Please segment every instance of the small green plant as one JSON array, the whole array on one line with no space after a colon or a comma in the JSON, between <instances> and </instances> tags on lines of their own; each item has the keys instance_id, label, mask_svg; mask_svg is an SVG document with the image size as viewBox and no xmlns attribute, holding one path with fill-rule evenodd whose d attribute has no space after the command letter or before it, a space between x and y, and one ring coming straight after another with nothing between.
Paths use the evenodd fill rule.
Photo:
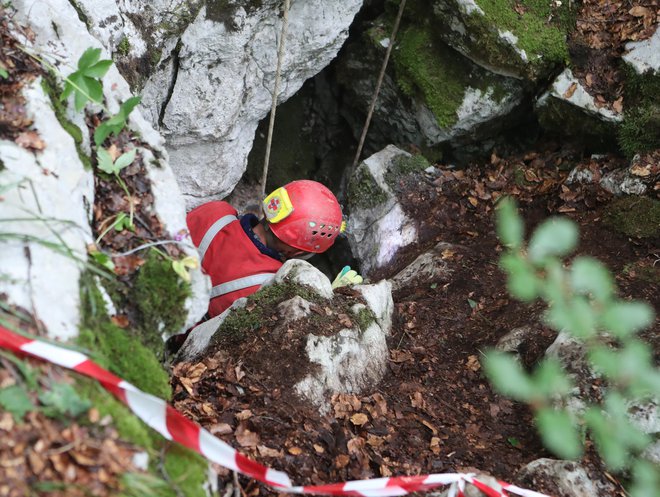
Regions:
<instances>
[{"instance_id":1,"label":"small green plant","mask_svg":"<svg viewBox=\"0 0 660 497\"><path fill-rule=\"evenodd\" d=\"M59 99L66 100L73 92L74 96L74 104L76 111L80 112L88 101L93 101L101 104L103 100L103 89L101 80L112 64L112 60L100 60L101 49L89 47L83 54L78 61L77 70L65 78L65 87Z\"/></svg>"},{"instance_id":2,"label":"small green plant","mask_svg":"<svg viewBox=\"0 0 660 497\"><path fill-rule=\"evenodd\" d=\"M572 221L564 218L551 218L540 225L531 236L528 244L524 244L524 226L511 199L504 199L498 206L498 234L506 250L501 259L501 265L506 273L509 292L520 300L528 302L541 298L548 306L544 316L545 322L555 330L566 332L583 343L591 367L604 378L608 389L601 403L588 403L582 412L573 412L553 407L553 399L568 394L572 387L570 379L558 361L546 358L529 374L511 356L490 352L484 366L495 387L503 393L533 406L536 423L545 445L560 457L571 459L581 456L584 436L590 436L604 461L611 470L632 469L631 495L638 497L657 495L660 489L660 472L641 455L652 440L631 423L628 416L628 405L650 399L660 391L660 371L654 367L650 348L634 335L654 322L654 312L646 303L617 299L614 280L609 271L598 261L589 257L575 257L569 265L562 260L572 252L578 242L578 229Z\"/></svg>"},{"instance_id":3,"label":"small green plant","mask_svg":"<svg viewBox=\"0 0 660 497\"><path fill-rule=\"evenodd\" d=\"M136 149L132 149L113 160L109 151L99 146L97 153L97 162L99 170L109 174L113 175L126 194L129 202L130 213L128 217L123 212L118 214L111 226L107 229L97 238L96 243L98 244L102 238L108 231L114 227L118 232L127 229L134 231L135 227L133 222L134 214L134 205L133 198L126 184L121 178L119 174L121 170L133 163L136 156Z\"/></svg>"},{"instance_id":4,"label":"small green plant","mask_svg":"<svg viewBox=\"0 0 660 497\"><path fill-rule=\"evenodd\" d=\"M134 108L141 102L141 96L133 96L125 101L120 107L119 111L114 115L99 125L94 132L94 141L97 147L100 147L111 134L117 135L125 128L128 117Z\"/></svg>"},{"instance_id":5,"label":"small green plant","mask_svg":"<svg viewBox=\"0 0 660 497\"><path fill-rule=\"evenodd\" d=\"M7 79L9 78L9 74L5 65L1 62L0 63L0 77L4 78L2 79Z\"/></svg>"}]
</instances>

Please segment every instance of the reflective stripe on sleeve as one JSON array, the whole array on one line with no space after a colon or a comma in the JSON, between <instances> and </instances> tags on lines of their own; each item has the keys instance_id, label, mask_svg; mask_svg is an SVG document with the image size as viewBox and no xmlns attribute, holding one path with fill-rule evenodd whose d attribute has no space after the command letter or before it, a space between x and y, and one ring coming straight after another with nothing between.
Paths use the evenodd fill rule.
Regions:
<instances>
[{"instance_id":1,"label":"reflective stripe on sleeve","mask_svg":"<svg viewBox=\"0 0 660 497\"><path fill-rule=\"evenodd\" d=\"M257 285L261 285L273 279L275 275L272 273L259 273L229 281L215 286L211 290L210 297L213 298L242 289Z\"/></svg>"},{"instance_id":2,"label":"reflective stripe on sleeve","mask_svg":"<svg viewBox=\"0 0 660 497\"><path fill-rule=\"evenodd\" d=\"M212 224L205 234L200 243L198 247L198 251L200 258L200 265L203 260L204 256L215 236L227 225L233 221L239 219L233 215L225 215Z\"/></svg>"}]
</instances>

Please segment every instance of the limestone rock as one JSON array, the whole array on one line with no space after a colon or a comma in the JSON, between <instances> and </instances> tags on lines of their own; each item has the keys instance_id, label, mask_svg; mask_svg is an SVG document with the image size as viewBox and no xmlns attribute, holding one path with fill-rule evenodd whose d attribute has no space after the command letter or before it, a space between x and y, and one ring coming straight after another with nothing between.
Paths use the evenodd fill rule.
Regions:
<instances>
[{"instance_id":1,"label":"limestone rock","mask_svg":"<svg viewBox=\"0 0 660 497\"><path fill-rule=\"evenodd\" d=\"M388 70L383 81L370 126L365 149L368 153L377 151L389 144L414 144L420 147L433 147L451 140L474 136L477 132L492 136L497 134L510 119L513 111L521 102L524 94L521 83L517 80L493 74L474 64L443 44L435 41L436 29L426 25L418 26L402 25L396 40ZM342 115L350 125L355 136L360 136L365 116L375 89L376 76L379 72L389 40L390 26L382 19L378 19L365 35L366 39L352 43L344 49L337 65L337 77L342 90L343 109Z\"/></svg>"},{"instance_id":2,"label":"limestone rock","mask_svg":"<svg viewBox=\"0 0 660 497\"><path fill-rule=\"evenodd\" d=\"M646 40L635 42L630 42L626 44L627 53L622 56L623 60L633 67L638 74L642 74L652 72L656 74L660 74L660 29L656 29L654 35L650 38Z\"/></svg>"},{"instance_id":3,"label":"limestone rock","mask_svg":"<svg viewBox=\"0 0 660 497\"><path fill-rule=\"evenodd\" d=\"M443 251L456 249L453 245L444 242L440 242L430 250L420 255L410 264L403 269L393 277L391 279L394 291L416 284L422 284L434 282L439 280L444 282L448 280L452 272L443 256Z\"/></svg>"},{"instance_id":4,"label":"limestone rock","mask_svg":"<svg viewBox=\"0 0 660 497\"><path fill-rule=\"evenodd\" d=\"M359 259L361 273L366 276L389 263L400 249L416 241L417 237L417 223L406 215L386 179L387 173L396 171L398 158L411 158L410 154L390 145L383 150L366 159L359 165L351 179L348 202L350 215L347 228L349 242L353 253Z\"/></svg>"},{"instance_id":5,"label":"limestone rock","mask_svg":"<svg viewBox=\"0 0 660 497\"><path fill-rule=\"evenodd\" d=\"M308 316L311 311L311 303L299 296L296 297L280 303L278 306L280 317L288 321L294 321Z\"/></svg>"},{"instance_id":6,"label":"limestone rock","mask_svg":"<svg viewBox=\"0 0 660 497\"><path fill-rule=\"evenodd\" d=\"M82 133L83 140L78 151L73 140L54 114L51 99L58 97L45 94L38 79L24 90L28 112L45 146L43 150L34 152L16 146L13 142L2 141L0 155L5 166L0 175L11 183L21 183L19 196L18 189L4 194L3 215L11 215L21 211L49 219L49 228L41 221L23 223L14 231L34 235L35 239L64 244L72 253L71 257L56 253L38 242L30 242L30 262L22 254L22 243L4 246L9 251L0 258L0 270L14 277L15 283L10 280L4 281L2 291L8 294L11 303L33 311L44 323L53 338L68 339L76 335L79 322L79 276L87 257L86 245L93 241L89 221L92 215L88 208L93 204L93 172L84 168L80 157L90 152L88 133ZM16 22L29 27L34 34L28 45L65 74L72 72L83 52L89 48L101 48L99 43L89 32L70 2L63 0L54 0L35 8L34 2L19 0L13 3ZM191 242L186 243L185 206L176 182L169 167L163 139L136 109L129 116L128 125L144 145L137 150L143 158L153 187L154 211L169 239L182 238L180 246L187 255L198 256ZM121 103L131 96L128 85L113 65L103 79L104 102L111 113L117 112ZM208 300L208 280L198 269L192 271L192 297L185 303L188 311L186 326L195 322L204 314ZM84 127L84 114L76 112L68 105L65 118ZM36 195L26 195L22 190L31 183ZM62 237L61 241L54 237L56 233ZM101 58L109 58L106 52Z\"/></svg>"},{"instance_id":7,"label":"limestone rock","mask_svg":"<svg viewBox=\"0 0 660 497\"><path fill-rule=\"evenodd\" d=\"M555 79L549 90L540 96L535 103L535 110L538 115L540 124L546 129L559 132L564 135L578 136L603 149L611 148L611 143L615 143L615 134L616 126L624 119L622 114L604 107L597 106L594 98L590 95L573 74L571 70L567 68Z\"/></svg>"},{"instance_id":8,"label":"limestone rock","mask_svg":"<svg viewBox=\"0 0 660 497\"><path fill-rule=\"evenodd\" d=\"M532 326L527 325L521 327L515 328L499 339L495 347L498 350L504 352L511 352L516 354L519 354L521 346L528 341L535 331Z\"/></svg>"},{"instance_id":9,"label":"limestone rock","mask_svg":"<svg viewBox=\"0 0 660 497\"><path fill-rule=\"evenodd\" d=\"M282 283L287 281L308 287L320 296L326 299L331 299L333 295L331 284L327 277L316 268L304 260L296 259L287 260L276 274L272 282L274 284Z\"/></svg>"},{"instance_id":10,"label":"limestone rock","mask_svg":"<svg viewBox=\"0 0 660 497\"><path fill-rule=\"evenodd\" d=\"M553 481L557 487L556 497L614 497L619 495L618 488L604 477L597 480L591 478L584 467L572 461L556 460L545 458L540 458L526 465L517 475L517 480L521 480L527 486L533 488L536 481Z\"/></svg>"},{"instance_id":11,"label":"limestone rock","mask_svg":"<svg viewBox=\"0 0 660 497\"><path fill-rule=\"evenodd\" d=\"M90 31L113 55L123 74L135 90L143 94L142 110L166 138L171 164L190 208L209 200L223 198L235 187L245 170L257 125L269 112L277 62L277 45L281 27L281 2L274 0L259 2L205 2L198 0L132 0L124 2L109 0L78 0L76 4ZM311 0L291 3L282 69L279 102L285 101L299 89L305 80L316 74L334 58L348 35L348 28L362 4L362 0L342 0L338 1Z\"/></svg>"}]
</instances>

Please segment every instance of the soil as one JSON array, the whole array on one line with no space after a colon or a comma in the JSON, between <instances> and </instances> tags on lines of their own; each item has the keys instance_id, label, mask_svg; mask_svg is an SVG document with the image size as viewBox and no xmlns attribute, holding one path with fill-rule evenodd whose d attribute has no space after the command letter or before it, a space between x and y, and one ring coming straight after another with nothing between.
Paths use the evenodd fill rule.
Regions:
<instances>
[{"instance_id":1,"label":"soil","mask_svg":"<svg viewBox=\"0 0 660 497\"><path fill-rule=\"evenodd\" d=\"M296 484L319 484L374 477L479 470L522 486L525 482L516 480L516 471L536 458L553 456L542 447L528 407L496 394L481 370L482 354L510 330L529 325L535 331L519 351L526 367L534 365L554 339L556 333L541 323L542 304L527 305L512 299L505 288L505 278L498 266L499 246L493 220L494 203L503 193L516 198L529 231L542 220L553 214L567 215L579 224L582 239L578 252L599 258L615 274L621 298L643 299L660 309L660 296L648 277L658 280L659 239L635 239L615 233L605 222L605 210L614 197L594 184L566 184L567 173L576 165L599 173L623 165L620 157L583 158L553 142L532 153L493 155L489 164L457 171L437 164L437 173L403 177L397 187L405 210L420 220L421 242L404 250L391 266L371 280L392 276L423 251L441 241L454 245L443 253L451 274L436 281L413 282L394 294L395 309L394 326L388 341L390 356L387 374L375 390L358 395L335 395L325 416L296 399L290 388L301 371L294 371L276 333L277 323L261 325L244 345L228 346L199 362L178 364L173 377L175 407L241 451L267 465L286 471ZM582 462L595 478L608 478L590 446ZM273 493L255 481L240 478L247 496ZM535 481L533 490L559 495L552 481ZM643 335L653 343L657 359L660 347L657 324ZM302 332L308 333L327 326L323 321L307 321ZM225 471L220 477L228 483L232 477ZM257 360L266 351L270 361Z\"/></svg>"}]
</instances>

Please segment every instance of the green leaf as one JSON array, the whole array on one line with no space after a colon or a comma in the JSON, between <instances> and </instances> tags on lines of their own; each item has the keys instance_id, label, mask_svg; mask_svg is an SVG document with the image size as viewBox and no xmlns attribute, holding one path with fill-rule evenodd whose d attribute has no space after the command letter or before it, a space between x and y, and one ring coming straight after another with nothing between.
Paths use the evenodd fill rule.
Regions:
<instances>
[{"instance_id":1,"label":"green leaf","mask_svg":"<svg viewBox=\"0 0 660 497\"><path fill-rule=\"evenodd\" d=\"M173 260L175 261L172 261L172 267L176 274L180 276L184 281L189 282L190 282L191 278L184 265L182 261L177 260Z\"/></svg>"},{"instance_id":2,"label":"green leaf","mask_svg":"<svg viewBox=\"0 0 660 497\"><path fill-rule=\"evenodd\" d=\"M660 488L660 468L647 461L641 460L634 461L633 472L633 483L630 492L631 497L646 497L654 495L657 495Z\"/></svg>"},{"instance_id":3,"label":"green leaf","mask_svg":"<svg viewBox=\"0 0 660 497\"><path fill-rule=\"evenodd\" d=\"M24 379L27 385L28 389L35 390L38 386L37 378L37 374L33 368L26 362L20 359L11 353L0 350L0 355L13 363L17 367Z\"/></svg>"},{"instance_id":4,"label":"green leaf","mask_svg":"<svg viewBox=\"0 0 660 497\"><path fill-rule=\"evenodd\" d=\"M54 383L49 391L43 392L39 395L39 400L45 407L44 412L47 416L59 418L68 415L76 417L84 413L91 407L91 403L86 399L81 398L76 391L71 385L64 383Z\"/></svg>"},{"instance_id":5,"label":"green leaf","mask_svg":"<svg viewBox=\"0 0 660 497\"><path fill-rule=\"evenodd\" d=\"M538 263L543 262L544 259L551 256L564 256L571 252L577 244L578 238L578 230L575 223L565 218L550 218L542 223L534 232L531 237L528 250L529 257L533 262Z\"/></svg>"},{"instance_id":6,"label":"green leaf","mask_svg":"<svg viewBox=\"0 0 660 497\"><path fill-rule=\"evenodd\" d=\"M536 368L533 375L533 382L538 392L545 397L549 397L555 395L562 395L568 393L572 386L559 361L549 358L545 358Z\"/></svg>"},{"instance_id":7,"label":"green leaf","mask_svg":"<svg viewBox=\"0 0 660 497\"><path fill-rule=\"evenodd\" d=\"M510 198L506 198L498 202L497 219L497 232L502 244L511 249L518 249L522 246L524 234L524 224L516 209L515 201Z\"/></svg>"},{"instance_id":8,"label":"green leaf","mask_svg":"<svg viewBox=\"0 0 660 497\"><path fill-rule=\"evenodd\" d=\"M99 125L94 132L94 140L96 145L99 146L105 141L110 134L118 134L122 131L126 124L126 120L134 108L138 105L142 98L138 96L133 96L125 101L120 107L118 113L114 115Z\"/></svg>"},{"instance_id":9,"label":"green leaf","mask_svg":"<svg viewBox=\"0 0 660 497\"><path fill-rule=\"evenodd\" d=\"M110 256L102 252L91 252L90 254L94 261L100 265L110 270L114 272L115 266Z\"/></svg>"},{"instance_id":10,"label":"green leaf","mask_svg":"<svg viewBox=\"0 0 660 497\"><path fill-rule=\"evenodd\" d=\"M566 330L575 336L581 339L586 339L595 335L596 331L596 314L594 310L586 299L577 295L574 299L566 303L558 303L551 306L546 312L544 316L546 322L554 329L558 331Z\"/></svg>"},{"instance_id":11,"label":"green leaf","mask_svg":"<svg viewBox=\"0 0 660 497\"><path fill-rule=\"evenodd\" d=\"M92 78L103 78L109 69L112 64L112 60L101 60L92 66L87 68L82 71L85 76Z\"/></svg>"},{"instance_id":12,"label":"green leaf","mask_svg":"<svg viewBox=\"0 0 660 497\"><path fill-rule=\"evenodd\" d=\"M98 167L100 170L109 174L116 174L115 166L113 162L110 153L106 149L102 148L98 148L97 153L97 157Z\"/></svg>"},{"instance_id":13,"label":"green leaf","mask_svg":"<svg viewBox=\"0 0 660 497\"><path fill-rule=\"evenodd\" d=\"M473 300L468 298L467 301L471 309L475 309L477 306L478 305L476 301Z\"/></svg>"},{"instance_id":14,"label":"green leaf","mask_svg":"<svg viewBox=\"0 0 660 497\"><path fill-rule=\"evenodd\" d=\"M117 215L117 219L114 223L115 231L119 232L125 229L129 229L129 228L131 224L130 219L125 212L121 212Z\"/></svg>"},{"instance_id":15,"label":"green leaf","mask_svg":"<svg viewBox=\"0 0 660 497\"><path fill-rule=\"evenodd\" d=\"M2 77L4 79L8 79L9 75L5 65L1 62L0 63L0 77Z\"/></svg>"},{"instance_id":16,"label":"green leaf","mask_svg":"<svg viewBox=\"0 0 660 497\"><path fill-rule=\"evenodd\" d=\"M507 442L512 446L516 448L518 448L522 447L522 445L518 439L514 437L507 437Z\"/></svg>"},{"instance_id":17,"label":"green leaf","mask_svg":"<svg viewBox=\"0 0 660 497\"><path fill-rule=\"evenodd\" d=\"M619 301L608 306L601 318L602 325L618 337L624 338L651 325L654 320L654 313L652 308L646 303L633 301L629 302L625 301Z\"/></svg>"},{"instance_id":18,"label":"green leaf","mask_svg":"<svg viewBox=\"0 0 660 497\"><path fill-rule=\"evenodd\" d=\"M604 265L595 259L588 257L577 257L573 262L571 270L571 282L573 289L577 292L592 295L601 302L605 302L612 296L614 289L614 282L609 272Z\"/></svg>"},{"instance_id":19,"label":"green leaf","mask_svg":"<svg viewBox=\"0 0 660 497\"><path fill-rule=\"evenodd\" d=\"M535 274L534 269L521 256L514 254L506 254L501 257L500 262L501 266L508 273L507 284L508 289L512 296L522 301L531 301L538 297L540 281Z\"/></svg>"},{"instance_id":20,"label":"green leaf","mask_svg":"<svg viewBox=\"0 0 660 497\"><path fill-rule=\"evenodd\" d=\"M536 422L542 437L545 446L563 459L574 459L581 455L582 449L578 432L571 417L566 411L549 408L542 408L537 411L536 416Z\"/></svg>"},{"instance_id":21,"label":"green leaf","mask_svg":"<svg viewBox=\"0 0 660 497\"><path fill-rule=\"evenodd\" d=\"M26 390L18 385L14 385L0 390L0 406L12 414L17 423L21 421L26 413L35 409L35 407Z\"/></svg>"},{"instance_id":22,"label":"green leaf","mask_svg":"<svg viewBox=\"0 0 660 497\"><path fill-rule=\"evenodd\" d=\"M90 47L83 53L78 62L78 69L81 70L88 68L94 64L99 60L101 53L101 48L92 48Z\"/></svg>"},{"instance_id":23,"label":"green leaf","mask_svg":"<svg viewBox=\"0 0 660 497\"><path fill-rule=\"evenodd\" d=\"M133 149L119 156L114 164L114 167L116 174L124 168L130 165L135 159L137 150Z\"/></svg>"},{"instance_id":24,"label":"green leaf","mask_svg":"<svg viewBox=\"0 0 660 497\"><path fill-rule=\"evenodd\" d=\"M518 400L527 401L539 397L529 377L522 369L516 360L505 354L492 351L486 355L484 362L484 370L497 390L504 394L512 397Z\"/></svg>"},{"instance_id":25,"label":"green leaf","mask_svg":"<svg viewBox=\"0 0 660 497\"><path fill-rule=\"evenodd\" d=\"M92 101L99 103L103 101L103 93L102 84L98 81L94 79L84 76L83 78L86 84L88 94Z\"/></svg>"}]
</instances>

